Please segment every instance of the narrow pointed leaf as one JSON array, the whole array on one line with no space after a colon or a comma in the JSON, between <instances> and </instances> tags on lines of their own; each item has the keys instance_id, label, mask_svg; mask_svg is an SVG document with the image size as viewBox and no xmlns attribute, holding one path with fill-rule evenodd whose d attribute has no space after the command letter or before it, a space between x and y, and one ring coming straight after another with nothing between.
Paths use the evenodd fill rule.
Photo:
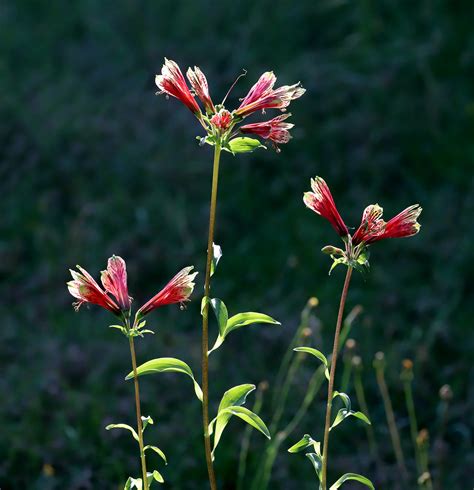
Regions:
<instances>
[{"instance_id":1,"label":"narrow pointed leaf","mask_svg":"<svg viewBox=\"0 0 474 490\"><path fill-rule=\"evenodd\" d=\"M138 442L139 438L137 433L135 429L130 426L126 424L118 423L120 424L110 424L105 427L106 430L117 429L125 429L130 431L134 439Z\"/></svg>"},{"instance_id":2,"label":"narrow pointed leaf","mask_svg":"<svg viewBox=\"0 0 474 490\"><path fill-rule=\"evenodd\" d=\"M308 434L305 434L301 440L288 449L288 452L292 453L296 453L301 451L312 445L313 441L312 437Z\"/></svg>"},{"instance_id":3,"label":"narrow pointed leaf","mask_svg":"<svg viewBox=\"0 0 474 490\"><path fill-rule=\"evenodd\" d=\"M357 412L350 410L344 409L340 409L337 414L335 419L330 428L330 430L331 430L338 425L345 419L348 417L352 416L357 418L361 420L369 425L371 425L371 423L367 416L361 412Z\"/></svg>"},{"instance_id":4,"label":"narrow pointed leaf","mask_svg":"<svg viewBox=\"0 0 474 490\"><path fill-rule=\"evenodd\" d=\"M351 480L356 481L363 484L373 490L375 490L373 485L371 481L367 478L361 475L353 473L346 473L333 484L330 488L330 490L337 490L341 485L347 481Z\"/></svg>"},{"instance_id":5,"label":"narrow pointed leaf","mask_svg":"<svg viewBox=\"0 0 474 490\"><path fill-rule=\"evenodd\" d=\"M310 460L315 470L318 477L319 479L322 467L322 463L321 456L315 453L306 453L306 457Z\"/></svg>"},{"instance_id":6,"label":"narrow pointed leaf","mask_svg":"<svg viewBox=\"0 0 474 490\"><path fill-rule=\"evenodd\" d=\"M350 411L351 409L351 402L349 397L346 393L335 391L334 391L333 395L333 399L337 397L340 397L342 400L346 409Z\"/></svg>"},{"instance_id":7,"label":"narrow pointed leaf","mask_svg":"<svg viewBox=\"0 0 474 490\"><path fill-rule=\"evenodd\" d=\"M142 421L142 431L144 431L148 424L152 424L154 423L153 419L149 416L146 417L144 416L141 417Z\"/></svg>"},{"instance_id":8,"label":"narrow pointed leaf","mask_svg":"<svg viewBox=\"0 0 474 490\"><path fill-rule=\"evenodd\" d=\"M213 244L212 246L213 250L213 255L211 263L211 267L210 276L212 277L214 274L218 264L222 256L222 248L218 245L214 243Z\"/></svg>"},{"instance_id":9,"label":"narrow pointed leaf","mask_svg":"<svg viewBox=\"0 0 474 490\"><path fill-rule=\"evenodd\" d=\"M217 298L213 298L210 302L218 322L219 327L219 331L221 335L225 330L227 324L228 318L228 311L226 306L223 301Z\"/></svg>"},{"instance_id":10,"label":"narrow pointed leaf","mask_svg":"<svg viewBox=\"0 0 474 490\"><path fill-rule=\"evenodd\" d=\"M264 435L269 439L271 439L270 433L266 425L263 421L258 415L246 408L241 406L231 406L222 411L221 414L230 413L237 416L256 429Z\"/></svg>"},{"instance_id":11,"label":"narrow pointed leaf","mask_svg":"<svg viewBox=\"0 0 474 490\"><path fill-rule=\"evenodd\" d=\"M146 362L137 368L137 372L138 376L156 373L169 372L174 372L183 373L189 376L193 382L196 395L201 402L202 400L202 391L195 379L191 369L185 362L175 358L158 358ZM126 376L126 380L133 379L133 371Z\"/></svg>"},{"instance_id":12,"label":"narrow pointed leaf","mask_svg":"<svg viewBox=\"0 0 474 490\"><path fill-rule=\"evenodd\" d=\"M155 446L149 445L148 445L144 447L144 451L151 450L158 454L164 461L166 465L167 464L167 460L165 455L163 451L159 448Z\"/></svg>"},{"instance_id":13,"label":"narrow pointed leaf","mask_svg":"<svg viewBox=\"0 0 474 490\"><path fill-rule=\"evenodd\" d=\"M164 479L160 473L156 470L152 471L154 472L149 472L147 473L147 477L148 485L151 486L152 482L155 481L159 482L160 483L164 483Z\"/></svg>"},{"instance_id":14,"label":"narrow pointed leaf","mask_svg":"<svg viewBox=\"0 0 474 490\"><path fill-rule=\"evenodd\" d=\"M223 431L228 423L233 414L229 413L225 413L221 414L222 411L231 406L240 406L244 404L249 393L255 390L255 385L251 384L243 384L234 387L226 391L223 396L218 409L218 415L215 420L215 426L214 445L214 449L217 447ZM213 423L210 424L209 432L212 434L213 430Z\"/></svg>"},{"instance_id":15,"label":"narrow pointed leaf","mask_svg":"<svg viewBox=\"0 0 474 490\"><path fill-rule=\"evenodd\" d=\"M134 479L136 478L129 477L125 485L124 490L134 490L132 489L142 490L142 479L140 478Z\"/></svg>"},{"instance_id":16,"label":"narrow pointed leaf","mask_svg":"<svg viewBox=\"0 0 474 490\"><path fill-rule=\"evenodd\" d=\"M328 381L329 379L328 361L327 359L319 350L309 347L298 347L293 349L295 350L293 351L309 353L314 356L318 359L324 364L325 368L325 376Z\"/></svg>"}]
</instances>

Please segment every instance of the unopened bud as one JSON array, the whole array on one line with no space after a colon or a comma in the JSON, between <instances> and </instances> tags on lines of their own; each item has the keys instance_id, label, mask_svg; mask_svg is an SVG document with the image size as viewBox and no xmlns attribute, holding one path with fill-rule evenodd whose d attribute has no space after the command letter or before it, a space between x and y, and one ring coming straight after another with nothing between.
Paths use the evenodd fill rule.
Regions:
<instances>
[{"instance_id":1,"label":"unopened bud","mask_svg":"<svg viewBox=\"0 0 474 490\"><path fill-rule=\"evenodd\" d=\"M324 253L330 255L340 255L340 256L344 255L344 251L342 249L332 246L326 246L321 249L321 251Z\"/></svg>"},{"instance_id":2,"label":"unopened bud","mask_svg":"<svg viewBox=\"0 0 474 490\"><path fill-rule=\"evenodd\" d=\"M269 389L269 383L265 380L264 380L260 382L258 386L258 389L263 392Z\"/></svg>"},{"instance_id":3,"label":"unopened bud","mask_svg":"<svg viewBox=\"0 0 474 490\"><path fill-rule=\"evenodd\" d=\"M403 382L404 381L411 382L413 379L413 361L409 359L404 359L402 362L402 371L400 376Z\"/></svg>"},{"instance_id":4,"label":"unopened bud","mask_svg":"<svg viewBox=\"0 0 474 490\"><path fill-rule=\"evenodd\" d=\"M444 401L450 401L453 397L453 393L451 388L450 385L446 384L440 388L439 393L440 398Z\"/></svg>"},{"instance_id":5,"label":"unopened bud","mask_svg":"<svg viewBox=\"0 0 474 490\"><path fill-rule=\"evenodd\" d=\"M385 356L383 352L380 351L375 354L375 355L373 363L375 369L384 369L385 365Z\"/></svg>"},{"instance_id":6,"label":"unopened bud","mask_svg":"<svg viewBox=\"0 0 474 490\"><path fill-rule=\"evenodd\" d=\"M429 441L429 433L427 429L421 429L418 434L417 437L417 445L420 447L427 444Z\"/></svg>"},{"instance_id":7,"label":"unopened bud","mask_svg":"<svg viewBox=\"0 0 474 490\"><path fill-rule=\"evenodd\" d=\"M408 370L412 370L413 368L413 361L409 359L405 359L402 361L402 365L403 369Z\"/></svg>"},{"instance_id":8,"label":"unopened bud","mask_svg":"<svg viewBox=\"0 0 474 490\"><path fill-rule=\"evenodd\" d=\"M308 306L312 308L318 306L319 302L319 301L317 297L310 297L308 301Z\"/></svg>"},{"instance_id":9,"label":"unopened bud","mask_svg":"<svg viewBox=\"0 0 474 490\"><path fill-rule=\"evenodd\" d=\"M345 346L347 350L354 350L356 347L356 343L355 339L351 338L350 338L348 339L347 340Z\"/></svg>"},{"instance_id":10,"label":"unopened bud","mask_svg":"<svg viewBox=\"0 0 474 490\"><path fill-rule=\"evenodd\" d=\"M358 369L362 367L362 358L359 356L357 355L352 357L352 364L354 368Z\"/></svg>"},{"instance_id":11,"label":"unopened bud","mask_svg":"<svg viewBox=\"0 0 474 490\"><path fill-rule=\"evenodd\" d=\"M307 338L311 336L312 334L313 333L311 328L307 327L305 328L304 328L302 332L302 336L303 338Z\"/></svg>"}]
</instances>

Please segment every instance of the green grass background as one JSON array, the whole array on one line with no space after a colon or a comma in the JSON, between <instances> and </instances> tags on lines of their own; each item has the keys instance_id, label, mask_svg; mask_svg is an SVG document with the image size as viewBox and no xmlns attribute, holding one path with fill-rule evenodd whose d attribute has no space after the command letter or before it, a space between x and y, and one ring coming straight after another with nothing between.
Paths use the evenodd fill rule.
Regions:
<instances>
[{"instance_id":1,"label":"green grass background","mask_svg":"<svg viewBox=\"0 0 474 490\"><path fill-rule=\"evenodd\" d=\"M353 330L366 366L366 388L385 467L386 488L401 488L388 439L383 409L370 365L376 350L387 352L388 377L410 469L414 466L399 374L403 357L415 359L415 397L421 426L431 430L433 459L442 458L445 469L441 488L472 488L472 415L474 392L472 380L472 278L474 189L474 11L472 1L400 0L203 1L98 0L59 2L4 0L0 6L0 319L0 486L3 490L112 489L139 470L134 444L125 434L103 430L109 422L134 422L132 386L122 380L130 367L127 343L118 333L106 328L111 319L96 307L74 314L66 287L68 268L78 263L95 274L113 252L127 259L131 294L140 305L181 268L192 263L203 272L206 245L212 150L197 147L198 124L180 102L155 96L154 76L166 55L184 67L198 65L206 72L215 101L221 99L243 67L249 72L233 91L229 105L236 104L263 71L274 70L282 84L302 81L307 95L292 104L294 139L277 154L270 150L235 158L223 155L216 238L225 252L212 288L233 312L257 309L281 319L283 328L259 327L233 333L211 360L211 408L215 409L224 390L238 383L272 381L308 296L318 296L322 338L316 337L313 345L329 353L343 269L328 277L329 260L318 250L338 241L329 225L305 208L301 200L312 176L321 175L329 182L346 223L356 227L366 204L378 202L390 217L414 201L423 204L421 233L413 239L383 242L373 247L370 274L354 279L347 306L362 305L365 311ZM170 464L162 471L167 481L163 488L189 490L207 488L198 407L188 380L172 375L150 377L142 382L144 412L156 418L146 437L166 451ZM193 301L184 312L170 306L152 314L149 324L157 333L138 344L139 360L163 356L179 356L199 372L201 272ZM333 433L331 479L346 471L358 471L373 477L364 429L353 420ZM315 474L306 459L281 451L270 488L289 490L316 488ZM236 420L231 422L220 444L216 465L221 489L233 489L243 425ZM434 444L439 426L439 387L449 382L454 396L443 444ZM322 392L294 440L307 431L321 439L324 397ZM308 360L291 394L288 415L298 407L312 365ZM252 440L249 479L265 445L257 433ZM271 416L264 405L262 418Z\"/></svg>"}]
</instances>

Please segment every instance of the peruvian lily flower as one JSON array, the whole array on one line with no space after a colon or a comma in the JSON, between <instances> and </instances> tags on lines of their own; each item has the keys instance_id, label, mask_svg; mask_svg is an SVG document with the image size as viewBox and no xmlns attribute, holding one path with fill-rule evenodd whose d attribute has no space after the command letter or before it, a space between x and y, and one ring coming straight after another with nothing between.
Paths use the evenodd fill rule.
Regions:
<instances>
[{"instance_id":1,"label":"peruvian lily flower","mask_svg":"<svg viewBox=\"0 0 474 490\"><path fill-rule=\"evenodd\" d=\"M108 261L107 269L101 272L102 288L86 270L77 265L79 272L70 269L73 280L67 283L70 294L79 300L74 304L76 312L82 304L87 303L96 304L110 311L120 318L124 323L123 327L119 327L126 335L140 335L148 331L139 330L146 324L140 319L146 314L161 306L177 303L182 304L188 300L194 288L194 279L198 272L192 273L192 266L183 269L157 294L137 311L135 321L131 329L129 323L131 303L131 299L128 293L126 265L124 260L117 256L112 256Z\"/></svg>"},{"instance_id":2,"label":"peruvian lily flower","mask_svg":"<svg viewBox=\"0 0 474 490\"><path fill-rule=\"evenodd\" d=\"M334 261L332 269L339 264L344 264L363 271L368 267L368 246L385 238L400 238L413 236L419 232L420 226L417 220L422 211L419 204L411 205L387 222L383 221L383 209L377 204L370 205L364 210L361 223L352 236L337 209L331 193L325 181L320 177L311 180L312 192L305 193L303 199L306 206L329 221L346 245L344 250L331 246L324 247L323 252L330 254Z\"/></svg>"},{"instance_id":3,"label":"peruvian lily flower","mask_svg":"<svg viewBox=\"0 0 474 490\"><path fill-rule=\"evenodd\" d=\"M165 58L165 62L162 68L161 75L156 75L155 82L161 92L174 97L178 99L191 110L194 114L199 115L201 112L199 106L191 93L184 77L178 65L173 61Z\"/></svg>"},{"instance_id":4,"label":"peruvian lily flower","mask_svg":"<svg viewBox=\"0 0 474 490\"><path fill-rule=\"evenodd\" d=\"M282 122L292 115L290 114L284 114L271 119L272 120L256 123L248 124L241 127L241 133L256 134L262 138L271 140L278 151L278 147L277 144L283 144L288 142L291 138L289 130L294 127L294 124Z\"/></svg>"},{"instance_id":5,"label":"peruvian lily flower","mask_svg":"<svg viewBox=\"0 0 474 490\"><path fill-rule=\"evenodd\" d=\"M254 113L268 109L274 109L285 112L291 101L301 97L305 92L300 83L273 88L276 82L276 76L270 71L263 73L244 98L237 109L229 110L224 106L227 96L234 86L235 82L221 104L214 104L210 95L208 82L204 74L199 67L189 68L186 72L192 91L188 86L180 69L176 62L166 59L162 69L161 75L157 75L155 81L161 92L177 98L193 112L207 133L204 137L197 137L201 144L219 145L223 149L234 154L253 151L257 148L264 147L257 139L240 136L244 134L253 134L265 140L271 141L278 152L278 144L286 144L291 138L289 131L294 125L283 121L290 115L281 115L267 121L241 125L243 119ZM203 110L199 107L197 99L202 103Z\"/></svg>"}]
</instances>

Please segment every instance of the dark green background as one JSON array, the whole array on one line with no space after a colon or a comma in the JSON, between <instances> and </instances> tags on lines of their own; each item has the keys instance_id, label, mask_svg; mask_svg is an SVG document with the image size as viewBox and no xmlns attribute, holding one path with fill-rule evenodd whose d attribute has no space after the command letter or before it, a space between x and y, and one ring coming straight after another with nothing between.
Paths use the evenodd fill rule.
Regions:
<instances>
[{"instance_id":1,"label":"dark green background","mask_svg":"<svg viewBox=\"0 0 474 490\"><path fill-rule=\"evenodd\" d=\"M382 449L388 488L395 488L399 476L393 461L381 402L370 365L375 351L385 350L389 364L387 373L410 470L413 462L399 373L402 358L414 358L416 399L420 426L431 430L433 460L442 457L445 467L443 488L472 488L472 368L472 227L474 204L474 57L473 4L469 1L334 1L74 1L4 0L0 6L0 315L0 486L4 489L114 489L139 468L134 445L124 433L104 431L109 422L134 422L132 386L122 380L130 366L127 340L107 327L112 318L95 307L74 314L66 287L67 269L78 262L96 276L113 252L128 261L130 293L140 305L181 268L192 263L202 272L206 245L212 150L198 147L194 136L202 134L194 117L177 101L155 96L154 76L166 55L184 67L197 64L206 72L215 100L220 100L243 67L247 70L228 102L234 106L263 71L274 70L282 84L301 80L308 93L292 105L295 138L276 155L271 149L235 158L223 155L216 239L225 252L214 283L214 294L224 299L232 313L248 310L264 311L283 321L283 328L261 327L235 332L211 360L211 390L213 411L225 389L242 382L272 381L308 296L317 295L324 340L312 344L328 353L343 275L342 268L328 278L329 260L318 251L338 239L328 224L305 208L301 199L311 176L322 175L330 184L343 217L355 227L366 204L379 202L389 217L415 201L423 205L421 233L413 239L382 242L373 247L369 276L355 276L347 307L362 304L364 312L352 331L368 369L364 372L374 426ZM199 408L187 379L169 375L143 379L143 410L156 418L146 437L166 451L170 464L163 471L169 489L206 489ZM182 313L177 306L164 308L149 317L156 335L138 343L139 360L163 356L181 357L199 373L201 272L192 304ZM358 471L372 477L364 429L353 420L333 434L331 479L346 471ZM283 452L277 461L271 489L316 489L315 474L304 457ZM221 489L233 489L243 425L233 420L221 441L216 466ZM434 443L439 425L439 387L449 382L454 398L442 447ZM322 392L292 442L306 431L321 438L324 398ZM308 373L301 373L301 382L292 389L289 415L302 398ZM262 451L263 437L254 434L249 479ZM54 476L47 476L44 464L53 466Z\"/></svg>"}]
</instances>

